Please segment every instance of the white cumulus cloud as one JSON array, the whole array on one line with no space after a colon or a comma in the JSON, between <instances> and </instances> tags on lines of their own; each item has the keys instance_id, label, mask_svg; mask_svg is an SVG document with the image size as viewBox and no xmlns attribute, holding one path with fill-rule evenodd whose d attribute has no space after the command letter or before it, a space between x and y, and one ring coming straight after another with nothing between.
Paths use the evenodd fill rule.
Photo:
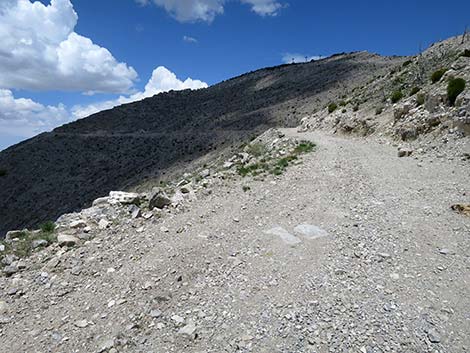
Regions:
<instances>
[{"instance_id":1,"label":"white cumulus cloud","mask_svg":"<svg viewBox=\"0 0 470 353\"><path fill-rule=\"evenodd\" d=\"M156 5L163 8L174 18L181 22L198 22L196 21L212 22L216 16L224 13L224 5L228 0L134 0L139 4L144 6L152 2ZM285 6L280 2L276 0L239 0L245 4L249 4L254 12L262 16L274 16L278 14L279 10Z\"/></svg>"},{"instance_id":2,"label":"white cumulus cloud","mask_svg":"<svg viewBox=\"0 0 470 353\"><path fill-rule=\"evenodd\" d=\"M5 89L0 89L0 133L23 138L30 137L44 131L50 130L55 127L70 121L70 115L65 106L61 104L54 106L45 106L30 99L22 98L15 98L12 91Z\"/></svg>"},{"instance_id":3,"label":"white cumulus cloud","mask_svg":"<svg viewBox=\"0 0 470 353\"><path fill-rule=\"evenodd\" d=\"M75 118L83 118L100 111L110 109L116 106L144 99L160 93L172 90L199 89L208 87L207 83L199 80L195 80L188 78L184 81L178 79L176 75L165 67L161 66L153 71L152 76L146 85L144 91L133 94L129 96L121 96L117 99L100 102L84 106L79 105L72 107L72 113Z\"/></svg>"},{"instance_id":4,"label":"white cumulus cloud","mask_svg":"<svg viewBox=\"0 0 470 353\"><path fill-rule=\"evenodd\" d=\"M136 70L124 63L118 62L108 50L94 43L90 39L73 32L79 18L69 0L51 0L47 6L38 1L22 0L0 0L0 87L33 90L64 90L94 92L123 93L128 92L137 78Z\"/></svg>"}]
</instances>

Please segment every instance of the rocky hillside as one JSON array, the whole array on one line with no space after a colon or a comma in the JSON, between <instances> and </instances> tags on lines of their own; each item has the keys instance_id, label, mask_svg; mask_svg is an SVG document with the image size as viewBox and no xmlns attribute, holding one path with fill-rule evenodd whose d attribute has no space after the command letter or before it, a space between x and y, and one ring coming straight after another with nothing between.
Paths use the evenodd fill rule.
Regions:
<instances>
[{"instance_id":1,"label":"rocky hillside","mask_svg":"<svg viewBox=\"0 0 470 353\"><path fill-rule=\"evenodd\" d=\"M221 83L204 90L171 92L105 111L45 133L0 152L0 235L11 229L30 228L44 222L54 220L61 215L90 205L91 201L113 190L129 189L141 184L150 185L167 178L170 173L182 173L191 168L192 163L210 152L228 151L232 148L273 126L296 126L302 117L360 86L364 86L374 77L386 75L394 67L401 65L407 59L401 58L387 58L362 52L334 56L320 61L262 69Z\"/></svg>"}]
</instances>

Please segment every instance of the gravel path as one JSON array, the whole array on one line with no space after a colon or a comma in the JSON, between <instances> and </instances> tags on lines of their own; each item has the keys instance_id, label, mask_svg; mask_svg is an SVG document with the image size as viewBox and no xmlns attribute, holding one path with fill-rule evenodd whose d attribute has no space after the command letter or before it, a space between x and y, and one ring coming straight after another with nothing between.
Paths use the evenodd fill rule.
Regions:
<instances>
[{"instance_id":1,"label":"gravel path","mask_svg":"<svg viewBox=\"0 0 470 353\"><path fill-rule=\"evenodd\" d=\"M0 301L5 301L10 315L0 323L0 351L5 352L264 352L470 352L470 219L449 210L452 204L470 201L470 170L468 162L433 159L397 158L395 148L370 140L335 137L318 132L298 134L293 130L285 130L286 135L314 141L318 146L316 152L303 156L303 163L291 167L280 177L269 177L264 181L245 179L240 183L220 185L200 196L185 211L149 221L135 220L101 233L82 247L54 255L13 279L0 278ZM242 185L251 187L250 191L242 192Z\"/></svg>"}]
</instances>

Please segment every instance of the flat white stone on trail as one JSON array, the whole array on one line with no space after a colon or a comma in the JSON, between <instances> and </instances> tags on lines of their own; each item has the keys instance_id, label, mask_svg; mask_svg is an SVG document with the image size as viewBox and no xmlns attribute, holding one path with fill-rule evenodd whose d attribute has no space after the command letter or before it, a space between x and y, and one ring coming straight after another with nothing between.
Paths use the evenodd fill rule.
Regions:
<instances>
[{"instance_id":1,"label":"flat white stone on trail","mask_svg":"<svg viewBox=\"0 0 470 353\"><path fill-rule=\"evenodd\" d=\"M300 239L283 228L279 226L278 226L264 232L267 234L272 235L279 236L283 242L289 245L295 245L301 243Z\"/></svg>"},{"instance_id":2,"label":"flat white stone on trail","mask_svg":"<svg viewBox=\"0 0 470 353\"><path fill-rule=\"evenodd\" d=\"M314 225L304 224L300 224L302 225L299 225L294 228L294 232L296 235L300 235L304 236L309 239L315 239L323 237L326 237L328 234L325 230L321 228Z\"/></svg>"}]
</instances>

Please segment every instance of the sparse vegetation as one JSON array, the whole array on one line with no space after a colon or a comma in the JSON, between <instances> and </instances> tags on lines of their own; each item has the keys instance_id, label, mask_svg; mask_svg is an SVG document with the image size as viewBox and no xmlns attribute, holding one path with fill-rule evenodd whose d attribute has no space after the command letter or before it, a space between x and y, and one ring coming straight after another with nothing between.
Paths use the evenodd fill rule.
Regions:
<instances>
[{"instance_id":1,"label":"sparse vegetation","mask_svg":"<svg viewBox=\"0 0 470 353\"><path fill-rule=\"evenodd\" d=\"M264 148L264 154L256 156L258 157L257 162L238 166L237 172L240 176L245 177L249 175L256 176L266 173L270 173L274 175L281 175L291 163L297 160L301 154L305 154L313 151L315 144L309 141L300 141L290 152L284 156L280 157L276 154L277 157L268 156L268 151ZM256 151L262 150L257 147Z\"/></svg>"},{"instance_id":2,"label":"sparse vegetation","mask_svg":"<svg viewBox=\"0 0 470 353\"><path fill-rule=\"evenodd\" d=\"M462 57L470 57L470 49L465 49L461 54Z\"/></svg>"},{"instance_id":3,"label":"sparse vegetation","mask_svg":"<svg viewBox=\"0 0 470 353\"><path fill-rule=\"evenodd\" d=\"M453 78L449 81L447 89L447 95L450 105L453 106L459 94L463 92L465 88L466 84L465 80L461 78Z\"/></svg>"},{"instance_id":4,"label":"sparse vegetation","mask_svg":"<svg viewBox=\"0 0 470 353\"><path fill-rule=\"evenodd\" d=\"M256 157L258 157L264 155L267 151L266 146L260 143L257 143L253 144L249 144L246 148L248 153Z\"/></svg>"},{"instance_id":5,"label":"sparse vegetation","mask_svg":"<svg viewBox=\"0 0 470 353\"><path fill-rule=\"evenodd\" d=\"M296 154L303 154L307 153L312 152L315 147L315 144L309 141L300 141L300 143L295 147L294 152Z\"/></svg>"},{"instance_id":6,"label":"sparse vegetation","mask_svg":"<svg viewBox=\"0 0 470 353\"><path fill-rule=\"evenodd\" d=\"M244 185L242 188L243 191L246 192L250 191L252 189L248 186Z\"/></svg>"},{"instance_id":7,"label":"sparse vegetation","mask_svg":"<svg viewBox=\"0 0 470 353\"><path fill-rule=\"evenodd\" d=\"M391 100L392 103L396 103L402 99L403 98L403 94L401 90L397 90L392 93Z\"/></svg>"},{"instance_id":8,"label":"sparse vegetation","mask_svg":"<svg viewBox=\"0 0 470 353\"><path fill-rule=\"evenodd\" d=\"M346 106L347 104L347 102L343 100L339 102L339 106L342 107Z\"/></svg>"},{"instance_id":9,"label":"sparse vegetation","mask_svg":"<svg viewBox=\"0 0 470 353\"><path fill-rule=\"evenodd\" d=\"M443 68L433 72L433 74L431 76L431 82L434 84L440 81L443 76L447 70L448 69Z\"/></svg>"},{"instance_id":10,"label":"sparse vegetation","mask_svg":"<svg viewBox=\"0 0 470 353\"><path fill-rule=\"evenodd\" d=\"M338 107L336 103L330 103L328 106L328 111L329 113L333 113Z\"/></svg>"},{"instance_id":11,"label":"sparse vegetation","mask_svg":"<svg viewBox=\"0 0 470 353\"><path fill-rule=\"evenodd\" d=\"M343 114L347 112L347 109L342 109L342 112Z\"/></svg>"},{"instance_id":12,"label":"sparse vegetation","mask_svg":"<svg viewBox=\"0 0 470 353\"><path fill-rule=\"evenodd\" d=\"M412 96L419 92L420 90L420 88L415 86L415 87L412 88L410 92L410 96Z\"/></svg>"},{"instance_id":13,"label":"sparse vegetation","mask_svg":"<svg viewBox=\"0 0 470 353\"><path fill-rule=\"evenodd\" d=\"M353 111L356 112L359 110L359 105L355 105L353 108Z\"/></svg>"},{"instance_id":14,"label":"sparse vegetation","mask_svg":"<svg viewBox=\"0 0 470 353\"><path fill-rule=\"evenodd\" d=\"M40 227L40 228L43 233L53 233L55 230L56 226L54 222L51 221L47 221L49 222L43 223Z\"/></svg>"},{"instance_id":15,"label":"sparse vegetation","mask_svg":"<svg viewBox=\"0 0 470 353\"><path fill-rule=\"evenodd\" d=\"M40 231L28 231L26 230L19 233L15 236L16 241L8 241L6 240L0 241L0 244L4 245L5 249L4 254L11 254L15 255L20 258L24 258L30 256L35 247L39 248L40 247L47 246L57 241L57 238L55 232L55 224L52 222L47 222L40 226ZM43 241L41 242L38 245L38 241Z\"/></svg>"},{"instance_id":16,"label":"sparse vegetation","mask_svg":"<svg viewBox=\"0 0 470 353\"><path fill-rule=\"evenodd\" d=\"M418 94L416 100L417 106L420 106L424 104L425 102L425 95L423 94Z\"/></svg>"},{"instance_id":17,"label":"sparse vegetation","mask_svg":"<svg viewBox=\"0 0 470 353\"><path fill-rule=\"evenodd\" d=\"M412 65L412 60L409 60L405 61L402 65L402 67L406 67L410 65L411 63Z\"/></svg>"}]
</instances>

